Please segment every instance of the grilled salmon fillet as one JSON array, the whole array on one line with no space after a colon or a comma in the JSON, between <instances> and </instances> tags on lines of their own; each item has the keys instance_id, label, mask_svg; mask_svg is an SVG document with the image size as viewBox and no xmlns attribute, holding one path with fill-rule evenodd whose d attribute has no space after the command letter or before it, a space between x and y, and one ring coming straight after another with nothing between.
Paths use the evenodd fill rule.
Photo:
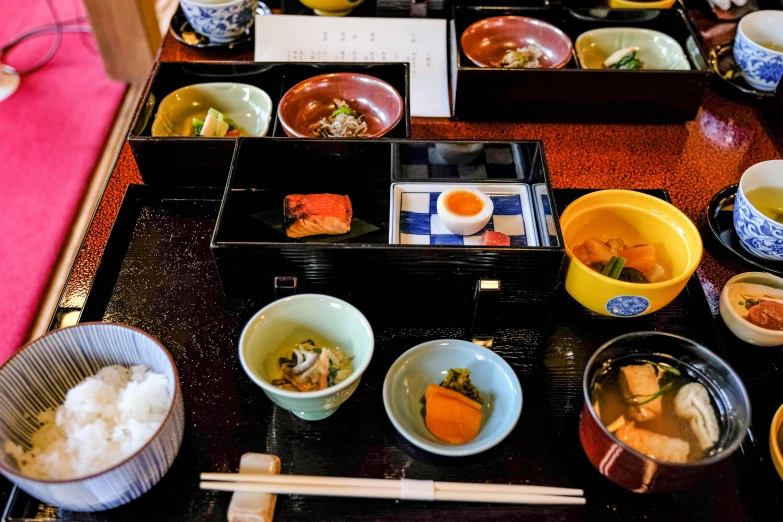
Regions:
<instances>
[{"instance_id":1,"label":"grilled salmon fillet","mask_svg":"<svg viewBox=\"0 0 783 522\"><path fill-rule=\"evenodd\" d=\"M329 194L293 194L285 197L283 219L286 236L293 238L299 238L309 236L326 234L333 235L349 233L352 216L352 206L348 196Z\"/></svg>"}]
</instances>

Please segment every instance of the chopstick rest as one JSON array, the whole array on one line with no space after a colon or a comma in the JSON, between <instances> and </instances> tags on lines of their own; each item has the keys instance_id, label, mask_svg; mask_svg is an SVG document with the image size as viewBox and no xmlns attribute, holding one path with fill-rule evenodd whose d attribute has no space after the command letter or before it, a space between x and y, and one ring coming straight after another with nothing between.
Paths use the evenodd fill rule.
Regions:
<instances>
[{"instance_id":1,"label":"chopstick rest","mask_svg":"<svg viewBox=\"0 0 783 522\"><path fill-rule=\"evenodd\" d=\"M272 522L273 518L277 495L272 493L238 492L233 493L228 512L228 522ZM280 460L276 455L255 453L245 453L240 459L239 474L270 474L279 475L281 466Z\"/></svg>"},{"instance_id":2,"label":"chopstick rest","mask_svg":"<svg viewBox=\"0 0 783 522\"><path fill-rule=\"evenodd\" d=\"M402 478L400 481L400 498L403 500L418 500L435 501L435 483L431 480L419 480Z\"/></svg>"}]
</instances>

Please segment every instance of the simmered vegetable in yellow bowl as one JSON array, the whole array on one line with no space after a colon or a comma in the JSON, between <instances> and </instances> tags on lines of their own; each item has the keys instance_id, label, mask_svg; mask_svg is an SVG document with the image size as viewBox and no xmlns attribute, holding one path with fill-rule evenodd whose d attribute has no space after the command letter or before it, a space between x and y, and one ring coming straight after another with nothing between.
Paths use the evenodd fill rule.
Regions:
<instances>
[{"instance_id":1,"label":"simmered vegetable in yellow bowl","mask_svg":"<svg viewBox=\"0 0 783 522\"><path fill-rule=\"evenodd\" d=\"M666 201L639 192L624 190L604 190L585 195L569 205L560 218L569 263L565 283L567 292L584 306L599 314L620 317L645 315L656 311L671 302L679 293L698 266L702 255L702 242L697 229L687 216Z\"/></svg>"}]
</instances>

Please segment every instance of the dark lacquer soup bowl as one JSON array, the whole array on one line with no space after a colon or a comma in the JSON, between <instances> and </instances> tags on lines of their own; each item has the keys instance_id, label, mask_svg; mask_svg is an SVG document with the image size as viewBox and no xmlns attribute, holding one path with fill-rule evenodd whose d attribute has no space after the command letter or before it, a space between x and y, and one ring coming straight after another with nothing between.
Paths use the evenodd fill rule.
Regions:
<instances>
[{"instance_id":1,"label":"dark lacquer soup bowl","mask_svg":"<svg viewBox=\"0 0 783 522\"><path fill-rule=\"evenodd\" d=\"M616 484L632 491L641 493L682 491L700 481L712 465L729 457L739 446L746 434L750 423L750 405L747 393L740 378L729 365L708 349L686 338L660 332L639 332L620 336L607 342L596 351L587 364L583 382L585 403L580 417L579 430L581 444L588 458L601 474ZM649 362L654 365L656 374L665 373L675 380L700 383L706 390L719 428L719 435L713 429L714 445L707 450L693 443L689 447L695 452L704 452L696 459L686 450L688 461L674 462L653 456L660 448L661 439L657 434L651 435L657 425L655 420L626 422L627 427L618 429L610 419L608 427L602 422L598 412L614 417L615 413L606 413L613 403L602 395L610 385L595 389L596 383L604 383L604 379L611 381L612 368L618 369L630 365L645 366L638 361ZM680 394L670 390L683 389L683 384L665 384L670 395L662 394L660 403L663 413L689 411L681 408ZM648 396L627 395L615 404L644 404L649 410ZM696 432L692 419L681 418L672 424L682 430L691 429ZM641 443L641 432L657 445ZM627 390L631 387L627 379L622 389L618 383L618 389ZM627 406L638 410L628 416L638 415L641 406ZM667 374L667 369L676 368L676 373ZM618 378L613 382L622 382L619 376L620 370L616 370ZM676 443L685 443L677 438ZM640 447L644 452L631 446Z\"/></svg>"}]
</instances>

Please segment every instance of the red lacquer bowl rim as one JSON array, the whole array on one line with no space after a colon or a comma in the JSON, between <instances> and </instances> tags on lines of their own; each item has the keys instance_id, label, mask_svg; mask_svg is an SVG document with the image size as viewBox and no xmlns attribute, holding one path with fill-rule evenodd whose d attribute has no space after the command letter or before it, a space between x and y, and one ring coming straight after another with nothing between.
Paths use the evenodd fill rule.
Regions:
<instances>
[{"instance_id":1,"label":"red lacquer bowl rim","mask_svg":"<svg viewBox=\"0 0 783 522\"><path fill-rule=\"evenodd\" d=\"M286 102L308 83L315 83L337 77L362 78L370 81L381 87L391 93L395 99L398 109L390 124L377 132L363 136L361 138L377 138L383 136L395 128L402 119L405 111L405 103L401 94L389 83L376 77L367 74L350 72L337 72L318 75L306 79L298 83L289 89L281 98L278 104L277 113L278 119L285 132L290 136L304 138L313 138L313 136L301 133L292 127L285 119L282 112ZM335 138L338 139L354 139L352 138Z\"/></svg>"},{"instance_id":2,"label":"red lacquer bowl rim","mask_svg":"<svg viewBox=\"0 0 783 522\"><path fill-rule=\"evenodd\" d=\"M473 23L465 29L460 37L460 46L467 57L478 66L484 68L493 68L503 70L521 70L519 69L506 69L495 67L480 60L471 55L469 51L464 44L464 36L470 32L475 31L481 26L495 21L504 20L510 20L514 22L522 21L543 27L555 34L568 45L568 53L564 60L555 64L550 67L536 69L536 70L559 69L565 66L571 60L573 53L573 43L570 37L562 30L556 26L548 22L532 17L513 15L506 15L486 18Z\"/></svg>"},{"instance_id":3,"label":"red lacquer bowl rim","mask_svg":"<svg viewBox=\"0 0 783 522\"><path fill-rule=\"evenodd\" d=\"M666 332L647 331L645 332L633 332L621 335L609 340L598 348L587 362L583 377L584 406L590 414L591 419L608 438L615 444L640 459L653 462L660 466L683 469L698 469L719 462L732 455L739 447L745 438L750 427L751 409L749 397L740 377L724 360L702 345L684 337ZM638 336L642 334L668 337L686 343L699 355L706 355L718 359L740 386L742 396L747 407L747 416L745 428L740 432L746 434L741 437L736 437L734 441L720 453L692 462L679 463L657 459L643 453L633 448L622 441L607 429L598 416L593 407L590 395L590 385L588 372L601 352L612 345L628 337ZM586 419L580 418L580 423L588 421ZM660 351L665 354L665 349Z\"/></svg>"}]
</instances>

